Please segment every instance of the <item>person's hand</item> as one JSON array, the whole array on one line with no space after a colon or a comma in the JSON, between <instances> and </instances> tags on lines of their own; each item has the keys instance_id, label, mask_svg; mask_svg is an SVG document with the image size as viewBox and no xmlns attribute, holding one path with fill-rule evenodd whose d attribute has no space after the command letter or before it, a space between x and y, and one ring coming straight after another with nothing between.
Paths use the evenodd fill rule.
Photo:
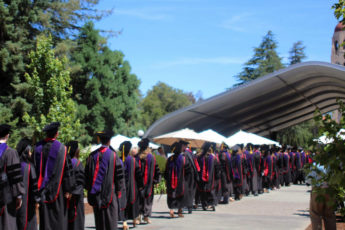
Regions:
<instances>
[{"instance_id":1,"label":"person's hand","mask_svg":"<svg viewBox=\"0 0 345 230\"><path fill-rule=\"evenodd\" d=\"M40 205L38 204L40 203L36 203L35 206L36 209L38 209Z\"/></svg>"},{"instance_id":2,"label":"person's hand","mask_svg":"<svg viewBox=\"0 0 345 230\"><path fill-rule=\"evenodd\" d=\"M22 205L22 199L21 198L17 198L16 201L16 210L18 210Z\"/></svg>"},{"instance_id":3,"label":"person's hand","mask_svg":"<svg viewBox=\"0 0 345 230\"><path fill-rule=\"evenodd\" d=\"M70 198L71 200L72 194L67 192L66 192L65 194L65 198L69 200Z\"/></svg>"}]
</instances>

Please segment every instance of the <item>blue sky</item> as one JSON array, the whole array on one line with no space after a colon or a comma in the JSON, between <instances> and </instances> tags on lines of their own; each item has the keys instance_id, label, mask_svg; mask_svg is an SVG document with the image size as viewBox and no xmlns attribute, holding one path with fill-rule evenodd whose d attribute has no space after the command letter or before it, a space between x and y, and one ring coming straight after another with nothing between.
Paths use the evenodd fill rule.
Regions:
<instances>
[{"instance_id":1,"label":"blue sky","mask_svg":"<svg viewBox=\"0 0 345 230\"><path fill-rule=\"evenodd\" d=\"M237 82L234 76L241 71L245 62L253 56L253 48L258 46L269 29L274 33L278 46L277 50L280 56L284 58L283 62L287 63L288 53L294 42L301 40L306 47L307 61L321 61L330 62L331 48L331 40L337 21L334 16L331 7L335 1L323 0L291 0L287 1L259 0L236 1L231 0L101 0L98 9L113 9L113 14L96 23L97 28L122 32L116 37L110 38L108 42L111 48L122 51L132 67L132 71L141 81L140 90L144 94L159 81L165 82L171 86L196 94L200 90L204 99L222 92Z\"/></svg>"}]
</instances>

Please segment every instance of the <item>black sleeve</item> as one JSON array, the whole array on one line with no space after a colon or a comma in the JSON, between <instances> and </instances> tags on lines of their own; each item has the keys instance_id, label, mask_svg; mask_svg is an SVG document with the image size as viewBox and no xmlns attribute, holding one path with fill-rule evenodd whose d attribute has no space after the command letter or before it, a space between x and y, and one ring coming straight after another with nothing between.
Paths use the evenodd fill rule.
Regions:
<instances>
[{"instance_id":1,"label":"black sleeve","mask_svg":"<svg viewBox=\"0 0 345 230\"><path fill-rule=\"evenodd\" d=\"M76 184L76 186L72 193L72 194L77 195L82 195L84 191L85 178L84 173L84 168L81 162L78 162L78 166L77 164L74 169L73 168Z\"/></svg>"},{"instance_id":2,"label":"black sleeve","mask_svg":"<svg viewBox=\"0 0 345 230\"><path fill-rule=\"evenodd\" d=\"M67 154L65 162L65 165L63 175L63 186L64 190L62 191L67 192L72 193L72 192L76 187L76 181L74 173L70 156Z\"/></svg>"},{"instance_id":3,"label":"black sleeve","mask_svg":"<svg viewBox=\"0 0 345 230\"><path fill-rule=\"evenodd\" d=\"M155 167L154 178L153 182L154 184L158 184L160 182L161 178L161 173L159 167L157 163L155 163Z\"/></svg>"},{"instance_id":4,"label":"black sleeve","mask_svg":"<svg viewBox=\"0 0 345 230\"><path fill-rule=\"evenodd\" d=\"M118 156L116 156L115 177L114 176L115 182L116 192L119 192L125 190L125 181L124 168L122 162Z\"/></svg>"},{"instance_id":5,"label":"black sleeve","mask_svg":"<svg viewBox=\"0 0 345 230\"><path fill-rule=\"evenodd\" d=\"M38 204L41 200L41 199L38 189L37 180L38 180L36 172L36 170L33 164L31 164L30 177L31 182L30 186L30 190L33 196L33 198Z\"/></svg>"},{"instance_id":6,"label":"black sleeve","mask_svg":"<svg viewBox=\"0 0 345 230\"><path fill-rule=\"evenodd\" d=\"M21 167L20 162L17 151L13 149L9 148L6 152L6 167L10 188L12 195L12 197L17 197L24 194L25 192L24 188L23 179L21 172Z\"/></svg>"},{"instance_id":7,"label":"black sleeve","mask_svg":"<svg viewBox=\"0 0 345 230\"><path fill-rule=\"evenodd\" d=\"M88 191L92 190L91 189L92 177L93 169L93 165L91 161L92 159L91 155L87 158L85 167L84 172L84 176L85 182L84 180L85 189Z\"/></svg>"},{"instance_id":8,"label":"black sleeve","mask_svg":"<svg viewBox=\"0 0 345 230\"><path fill-rule=\"evenodd\" d=\"M134 164L136 165L135 170L135 177L138 188L138 189L142 189L144 187L143 180L142 172L141 171L138 164Z\"/></svg>"}]
</instances>

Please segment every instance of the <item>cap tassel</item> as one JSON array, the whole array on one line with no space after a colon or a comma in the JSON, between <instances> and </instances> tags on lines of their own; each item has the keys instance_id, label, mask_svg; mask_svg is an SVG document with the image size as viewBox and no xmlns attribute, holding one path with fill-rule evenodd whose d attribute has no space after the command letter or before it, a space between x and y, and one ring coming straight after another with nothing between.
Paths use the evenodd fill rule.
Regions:
<instances>
[{"instance_id":1,"label":"cap tassel","mask_svg":"<svg viewBox=\"0 0 345 230\"><path fill-rule=\"evenodd\" d=\"M125 160L125 155L124 150L125 146L123 145L122 153L122 157L123 163Z\"/></svg>"}]
</instances>

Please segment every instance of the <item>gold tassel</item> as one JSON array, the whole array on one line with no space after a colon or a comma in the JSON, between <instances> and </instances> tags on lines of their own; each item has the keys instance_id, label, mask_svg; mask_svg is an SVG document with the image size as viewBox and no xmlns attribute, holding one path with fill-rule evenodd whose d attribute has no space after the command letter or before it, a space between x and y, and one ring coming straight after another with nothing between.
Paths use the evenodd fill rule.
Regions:
<instances>
[{"instance_id":1,"label":"gold tassel","mask_svg":"<svg viewBox=\"0 0 345 230\"><path fill-rule=\"evenodd\" d=\"M123 145L122 156L123 163L125 160L125 155L124 151L125 145Z\"/></svg>"}]
</instances>

